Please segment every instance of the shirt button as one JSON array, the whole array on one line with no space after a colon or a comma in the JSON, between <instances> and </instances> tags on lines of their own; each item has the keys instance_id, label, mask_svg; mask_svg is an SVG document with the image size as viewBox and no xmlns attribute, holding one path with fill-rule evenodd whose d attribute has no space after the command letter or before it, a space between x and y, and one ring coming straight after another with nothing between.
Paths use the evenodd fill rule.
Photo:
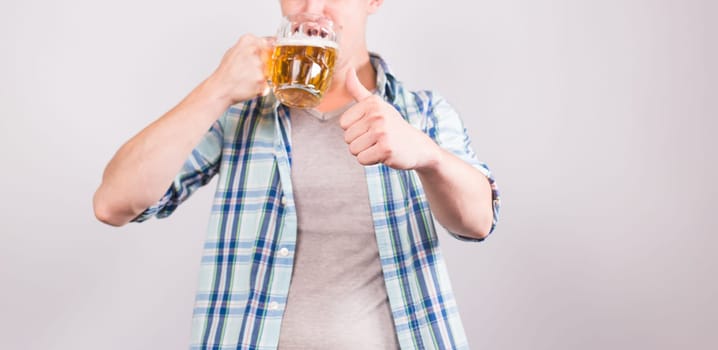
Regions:
<instances>
[{"instance_id":1,"label":"shirt button","mask_svg":"<svg viewBox=\"0 0 718 350\"><path fill-rule=\"evenodd\" d=\"M269 309L272 310L277 310L279 308L279 304L278 303L273 301L269 303Z\"/></svg>"},{"instance_id":2,"label":"shirt button","mask_svg":"<svg viewBox=\"0 0 718 350\"><path fill-rule=\"evenodd\" d=\"M282 196L280 202L282 206L286 206L287 202L286 197L284 196Z\"/></svg>"},{"instance_id":3,"label":"shirt button","mask_svg":"<svg viewBox=\"0 0 718 350\"><path fill-rule=\"evenodd\" d=\"M288 256L289 252L289 250L285 247L284 247L279 250L279 255L283 257L284 257Z\"/></svg>"}]
</instances>

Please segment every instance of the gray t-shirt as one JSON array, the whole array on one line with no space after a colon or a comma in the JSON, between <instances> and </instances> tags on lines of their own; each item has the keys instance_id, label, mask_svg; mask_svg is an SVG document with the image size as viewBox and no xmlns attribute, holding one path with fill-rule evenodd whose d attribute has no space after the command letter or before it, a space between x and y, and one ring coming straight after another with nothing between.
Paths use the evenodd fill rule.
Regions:
<instances>
[{"instance_id":1,"label":"gray t-shirt","mask_svg":"<svg viewBox=\"0 0 718 350\"><path fill-rule=\"evenodd\" d=\"M398 342L382 273L369 200L364 168L349 151L338 122L340 114L350 106L324 114L314 110L292 109L290 113L292 124L292 163L291 174L298 219L297 246L289 294L280 332L279 349L398 349Z\"/></svg>"}]
</instances>

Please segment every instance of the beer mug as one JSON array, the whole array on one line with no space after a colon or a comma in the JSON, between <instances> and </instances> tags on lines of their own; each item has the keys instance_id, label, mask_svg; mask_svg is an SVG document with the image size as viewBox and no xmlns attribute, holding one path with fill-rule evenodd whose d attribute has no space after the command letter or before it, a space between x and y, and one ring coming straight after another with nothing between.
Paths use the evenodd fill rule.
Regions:
<instances>
[{"instance_id":1,"label":"beer mug","mask_svg":"<svg viewBox=\"0 0 718 350\"><path fill-rule=\"evenodd\" d=\"M331 81L337 57L337 34L334 30L332 21L322 16L304 13L285 18L277 33L271 58L268 64L269 83L274 94L280 102L290 107L301 108L312 108L319 104L323 95L327 90Z\"/></svg>"}]
</instances>

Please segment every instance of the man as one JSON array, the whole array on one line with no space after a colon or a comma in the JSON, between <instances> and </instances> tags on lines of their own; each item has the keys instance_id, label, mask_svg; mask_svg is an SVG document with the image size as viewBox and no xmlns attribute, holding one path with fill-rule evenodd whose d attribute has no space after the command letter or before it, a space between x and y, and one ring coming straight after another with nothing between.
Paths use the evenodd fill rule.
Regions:
<instances>
[{"instance_id":1,"label":"man","mask_svg":"<svg viewBox=\"0 0 718 350\"><path fill-rule=\"evenodd\" d=\"M468 348L434 227L432 215L456 238L479 242L494 230L499 208L498 192L487 166L476 159L460 119L444 99L428 91L406 92L379 56L368 53L365 40L366 19L382 5L382 0L281 0L282 15L310 12L328 16L341 31L340 54L331 87L315 110L296 110L277 103L272 95L260 96L266 85L264 73L267 40L246 34L226 53L217 69L179 104L123 145L108 165L93 201L97 219L112 225L167 216L197 188L218 174L219 178L201 270L192 330L192 349L463 349Z\"/></svg>"}]
</instances>

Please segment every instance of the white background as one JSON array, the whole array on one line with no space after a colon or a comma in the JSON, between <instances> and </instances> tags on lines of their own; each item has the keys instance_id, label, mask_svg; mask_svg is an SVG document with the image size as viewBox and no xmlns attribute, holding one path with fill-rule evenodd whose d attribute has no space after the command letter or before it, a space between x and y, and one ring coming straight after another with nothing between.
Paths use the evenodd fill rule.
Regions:
<instances>
[{"instance_id":1,"label":"white background","mask_svg":"<svg viewBox=\"0 0 718 350\"><path fill-rule=\"evenodd\" d=\"M503 196L502 218L497 231L482 244L457 242L441 231L442 243L470 344L477 349L717 349L718 310L716 197L717 51L717 2L705 0L533 0L467 1L389 0L370 21L369 48L382 54L408 87L437 89L462 113L479 157L493 169ZM170 218L113 229L95 221L90 200L107 161L124 141L173 106L214 69L226 50L245 32L271 36L280 20L277 1L87 1L10 0L0 3L0 349L187 349L194 293L213 184L200 191Z\"/></svg>"}]
</instances>

